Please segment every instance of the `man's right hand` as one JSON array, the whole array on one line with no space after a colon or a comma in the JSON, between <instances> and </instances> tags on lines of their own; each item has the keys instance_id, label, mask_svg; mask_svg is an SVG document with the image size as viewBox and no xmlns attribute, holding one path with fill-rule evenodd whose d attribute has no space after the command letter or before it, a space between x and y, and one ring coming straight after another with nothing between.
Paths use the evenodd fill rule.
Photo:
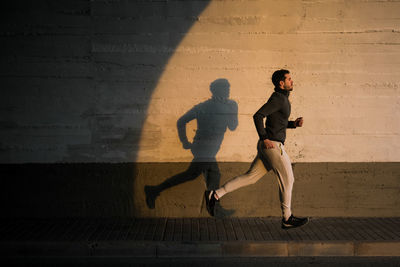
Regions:
<instances>
[{"instance_id":1,"label":"man's right hand","mask_svg":"<svg viewBox=\"0 0 400 267\"><path fill-rule=\"evenodd\" d=\"M267 149L271 149L275 147L274 143L270 140L269 139L265 139L264 141L263 139L264 144Z\"/></svg>"}]
</instances>

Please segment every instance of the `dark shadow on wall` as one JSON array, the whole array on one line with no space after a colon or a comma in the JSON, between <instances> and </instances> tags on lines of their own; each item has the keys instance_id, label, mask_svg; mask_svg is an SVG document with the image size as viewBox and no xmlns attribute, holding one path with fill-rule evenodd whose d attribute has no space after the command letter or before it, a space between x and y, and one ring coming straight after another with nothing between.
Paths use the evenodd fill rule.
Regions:
<instances>
[{"instance_id":1,"label":"dark shadow on wall","mask_svg":"<svg viewBox=\"0 0 400 267\"><path fill-rule=\"evenodd\" d=\"M37 163L33 164L0 164L0 175L2 183L0 190L0 198L2 209L1 216L11 218L55 218L78 217L86 218L131 217L134 212L132 200L132 179L136 174L136 165L132 163L117 163L113 164L95 163Z\"/></svg>"},{"instance_id":2,"label":"dark shadow on wall","mask_svg":"<svg viewBox=\"0 0 400 267\"><path fill-rule=\"evenodd\" d=\"M213 190L219 188L221 175L216 156L219 151L227 129L233 131L237 128L238 122L238 107L237 103L229 98L230 85L227 79L218 79L211 83L210 88L212 95L211 99L196 105L182 116L177 122L178 133L184 149L190 149L193 155L193 159L188 169L167 179L159 185L151 186L145 186L146 202L147 206L151 209L155 209L155 202L158 196L164 191L170 188L195 179L202 174L205 180L206 189ZM188 140L186 132L186 124L193 120L197 120L197 130L192 142ZM234 211L227 211L219 207L219 215L231 215Z\"/></svg>"},{"instance_id":3,"label":"dark shadow on wall","mask_svg":"<svg viewBox=\"0 0 400 267\"><path fill-rule=\"evenodd\" d=\"M135 167L129 166L123 178L119 176L119 165L127 161L135 164L145 118L151 97L165 66L179 44L207 6L210 1L93 1L85 0L55 1L39 0L10 2L2 10L0 30L2 34L1 52L4 62L0 66L0 82L2 86L0 130L5 138L0 141L0 162L8 170L21 169L15 162L34 162L47 164L23 164L23 172L7 171L4 187L16 202L8 207L1 217L52 216L102 216L135 216L134 199L134 182L137 177ZM82 170L81 163L96 163L97 165L85 165L78 179L74 175L76 169ZM62 192L62 197L54 197L53 192ZM23 191L17 181L26 182ZM50 140L42 139L37 142L39 136L48 136ZM26 179L26 173L35 179ZM50 202L52 207L52 212L47 208ZM104 172L97 172L100 167Z\"/></svg>"}]
</instances>

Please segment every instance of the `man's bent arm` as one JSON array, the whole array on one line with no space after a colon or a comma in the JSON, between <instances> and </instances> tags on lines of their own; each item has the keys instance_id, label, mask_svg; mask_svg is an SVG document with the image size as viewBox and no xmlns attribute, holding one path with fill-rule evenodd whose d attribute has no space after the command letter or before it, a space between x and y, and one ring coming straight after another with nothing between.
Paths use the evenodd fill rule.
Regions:
<instances>
[{"instance_id":1,"label":"man's bent arm","mask_svg":"<svg viewBox=\"0 0 400 267\"><path fill-rule=\"evenodd\" d=\"M260 139L264 140L268 138L264 125L263 121L264 117L266 117L276 111L280 108L281 104L278 98L273 96L271 96L267 103L266 103L253 115L253 119L255 124L256 129Z\"/></svg>"},{"instance_id":2,"label":"man's bent arm","mask_svg":"<svg viewBox=\"0 0 400 267\"><path fill-rule=\"evenodd\" d=\"M178 119L177 124L178 136L184 147L186 147L191 144L190 143L187 138L186 131L186 124L190 121L196 118L196 113L194 108L188 111L188 112Z\"/></svg>"},{"instance_id":3,"label":"man's bent arm","mask_svg":"<svg viewBox=\"0 0 400 267\"><path fill-rule=\"evenodd\" d=\"M287 129L288 128L292 128L292 129L296 128L296 124L295 121L288 121Z\"/></svg>"}]
</instances>

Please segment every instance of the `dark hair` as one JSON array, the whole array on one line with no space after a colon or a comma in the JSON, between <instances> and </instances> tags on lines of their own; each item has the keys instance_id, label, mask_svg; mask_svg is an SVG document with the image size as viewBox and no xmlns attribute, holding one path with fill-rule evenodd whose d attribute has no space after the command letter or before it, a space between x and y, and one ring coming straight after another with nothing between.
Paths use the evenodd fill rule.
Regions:
<instances>
[{"instance_id":1,"label":"dark hair","mask_svg":"<svg viewBox=\"0 0 400 267\"><path fill-rule=\"evenodd\" d=\"M288 70L284 69L280 69L280 70L275 71L272 76L272 82L276 88L279 88L280 84L280 81L284 81L285 79L285 74L289 74L290 72Z\"/></svg>"}]
</instances>

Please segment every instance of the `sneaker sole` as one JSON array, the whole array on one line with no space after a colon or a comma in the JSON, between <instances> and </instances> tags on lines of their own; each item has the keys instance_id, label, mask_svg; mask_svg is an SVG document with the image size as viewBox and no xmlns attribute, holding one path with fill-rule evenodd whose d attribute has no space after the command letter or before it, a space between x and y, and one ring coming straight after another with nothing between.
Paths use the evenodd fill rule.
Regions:
<instances>
[{"instance_id":1,"label":"sneaker sole","mask_svg":"<svg viewBox=\"0 0 400 267\"><path fill-rule=\"evenodd\" d=\"M281 224L282 229L288 230L287 229L297 228L305 225L309 223L310 219L308 217L308 219L304 224L296 226L291 225L283 223L282 222L282 226Z\"/></svg>"}]
</instances>

